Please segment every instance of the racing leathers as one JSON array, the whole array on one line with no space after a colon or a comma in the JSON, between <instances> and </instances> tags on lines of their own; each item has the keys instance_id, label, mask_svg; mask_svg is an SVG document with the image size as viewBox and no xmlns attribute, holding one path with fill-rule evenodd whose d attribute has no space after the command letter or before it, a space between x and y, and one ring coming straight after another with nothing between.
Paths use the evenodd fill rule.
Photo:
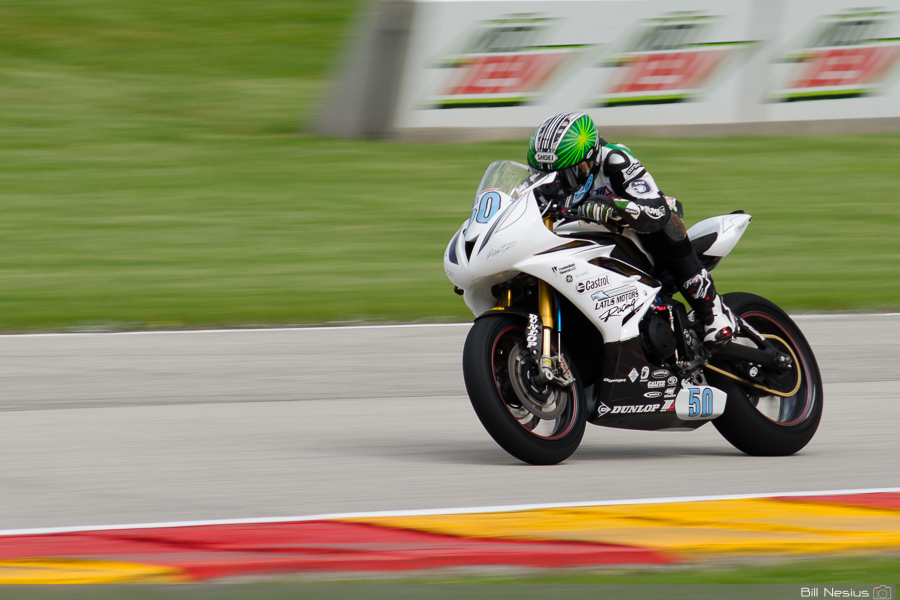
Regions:
<instances>
[{"instance_id":1,"label":"racing leathers","mask_svg":"<svg viewBox=\"0 0 900 600\"><path fill-rule=\"evenodd\" d=\"M701 264L686 231L680 202L663 194L652 176L625 146L600 139L599 169L573 197L575 209L580 219L627 227L642 235L642 241L649 252L675 278L680 290L698 318L704 325L704 343L714 347L727 343L736 332L736 319L716 292L711 276Z\"/></svg>"}]
</instances>

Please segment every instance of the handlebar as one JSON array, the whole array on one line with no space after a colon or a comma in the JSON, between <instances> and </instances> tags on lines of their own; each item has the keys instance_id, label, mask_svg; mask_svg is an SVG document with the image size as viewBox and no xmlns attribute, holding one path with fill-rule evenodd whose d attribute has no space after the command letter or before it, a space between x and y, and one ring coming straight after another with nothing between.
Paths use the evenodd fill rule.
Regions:
<instances>
[{"instance_id":1,"label":"handlebar","mask_svg":"<svg viewBox=\"0 0 900 600\"><path fill-rule=\"evenodd\" d=\"M584 202L589 201L600 202L614 209L618 208L614 198L606 195L592 195L579 201L573 205L570 202L570 197L565 198L562 202L558 200L544 200L550 204L542 208L542 215L555 217L561 220L570 221L584 220L584 217L578 215L578 206Z\"/></svg>"}]
</instances>

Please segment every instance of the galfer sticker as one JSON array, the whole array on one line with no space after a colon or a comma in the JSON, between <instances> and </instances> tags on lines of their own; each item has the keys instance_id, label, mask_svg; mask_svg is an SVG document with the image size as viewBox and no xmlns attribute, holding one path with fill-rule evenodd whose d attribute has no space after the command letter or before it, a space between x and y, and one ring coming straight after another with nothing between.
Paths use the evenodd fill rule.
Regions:
<instances>
[{"instance_id":1,"label":"galfer sticker","mask_svg":"<svg viewBox=\"0 0 900 600\"><path fill-rule=\"evenodd\" d=\"M683 420L706 420L715 418L722 415L725 409L727 400L727 393L717 388L710 386L686 384L675 398L675 410L678 417Z\"/></svg>"},{"instance_id":2,"label":"galfer sticker","mask_svg":"<svg viewBox=\"0 0 900 600\"><path fill-rule=\"evenodd\" d=\"M538 315L533 313L529 315L529 322L526 331L526 347L534 352L536 352L541 336L540 319Z\"/></svg>"}]
</instances>

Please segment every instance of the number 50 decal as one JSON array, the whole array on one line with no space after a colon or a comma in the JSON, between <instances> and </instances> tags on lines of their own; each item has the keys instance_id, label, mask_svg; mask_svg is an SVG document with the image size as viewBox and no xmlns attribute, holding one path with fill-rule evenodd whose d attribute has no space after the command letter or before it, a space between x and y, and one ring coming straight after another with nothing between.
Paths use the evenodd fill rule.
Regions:
<instances>
[{"instance_id":1,"label":"number 50 decal","mask_svg":"<svg viewBox=\"0 0 900 600\"><path fill-rule=\"evenodd\" d=\"M711 388L688 388L689 397L688 408L688 416L704 418L711 416L713 412L713 394Z\"/></svg>"},{"instance_id":2,"label":"number 50 decal","mask_svg":"<svg viewBox=\"0 0 900 600\"><path fill-rule=\"evenodd\" d=\"M675 399L675 408L677 416L684 420L705 420L718 417L724 412L727 399L727 394L723 391L711 386L688 386L681 389Z\"/></svg>"},{"instance_id":3,"label":"number 50 decal","mask_svg":"<svg viewBox=\"0 0 900 600\"><path fill-rule=\"evenodd\" d=\"M501 197L499 193L495 191L490 191L483 194L478 202L478 204L473 210L473 215L477 223L487 223L496 213L500 209L501 201Z\"/></svg>"}]
</instances>

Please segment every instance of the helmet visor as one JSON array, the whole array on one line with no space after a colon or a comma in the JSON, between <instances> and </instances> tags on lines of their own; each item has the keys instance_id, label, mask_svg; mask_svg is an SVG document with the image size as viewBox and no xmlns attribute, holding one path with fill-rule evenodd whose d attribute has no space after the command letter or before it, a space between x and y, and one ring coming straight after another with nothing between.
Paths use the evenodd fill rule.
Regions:
<instances>
[{"instance_id":1,"label":"helmet visor","mask_svg":"<svg viewBox=\"0 0 900 600\"><path fill-rule=\"evenodd\" d=\"M569 194L573 193L585 185L589 177L593 167L593 161L588 159L560 171L558 176L562 189Z\"/></svg>"}]
</instances>

